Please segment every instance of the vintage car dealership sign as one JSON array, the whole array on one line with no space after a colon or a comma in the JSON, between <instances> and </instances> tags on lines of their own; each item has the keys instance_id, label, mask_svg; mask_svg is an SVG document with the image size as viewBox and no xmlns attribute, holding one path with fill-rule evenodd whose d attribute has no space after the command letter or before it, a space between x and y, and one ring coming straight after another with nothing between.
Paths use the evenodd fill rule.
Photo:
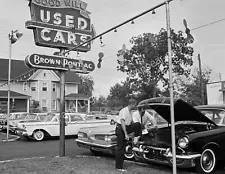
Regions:
<instances>
[{"instance_id":1,"label":"vintage car dealership sign","mask_svg":"<svg viewBox=\"0 0 225 174\"><path fill-rule=\"evenodd\" d=\"M94 70L95 69L95 65L93 62L89 61L84 61L76 59L66 58L68 57L55 56L51 56L35 54L33 54L31 55L26 57L25 62L25 63L28 67L35 68L43 69L58 70L68 70L73 71L79 73L88 73Z\"/></svg>"},{"instance_id":2,"label":"vintage car dealership sign","mask_svg":"<svg viewBox=\"0 0 225 174\"><path fill-rule=\"evenodd\" d=\"M36 45L41 46L47 47L60 48L71 49L80 44L90 39L95 36L95 33L93 25L91 25L90 17L89 16L90 12L86 10L87 6L88 5L80 0L30 0L30 4L31 20L25 23L26 27L30 29L33 29L34 33L34 37ZM74 51L79 51L86 52L91 49L91 43L87 43L78 48Z\"/></svg>"}]
</instances>

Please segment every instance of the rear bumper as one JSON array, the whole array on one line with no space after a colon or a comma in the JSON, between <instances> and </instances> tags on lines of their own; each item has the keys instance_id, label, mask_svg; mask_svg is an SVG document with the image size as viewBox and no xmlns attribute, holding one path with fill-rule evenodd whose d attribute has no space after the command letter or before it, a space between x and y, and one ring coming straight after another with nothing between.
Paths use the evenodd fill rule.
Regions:
<instances>
[{"instance_id":1,"label":"rear bumper","mask_svg":"<svg viewBox=\"0 0 225 174\"><path fill-rule=\"evenodd\" d=\"M109 145L102 144L91 142L84 141L84 140L77 139L75 140L78 146L81 147L86 148L97 151L111 154L115 154L116 144L107 144Z\"/></svg>"}]
</instances>

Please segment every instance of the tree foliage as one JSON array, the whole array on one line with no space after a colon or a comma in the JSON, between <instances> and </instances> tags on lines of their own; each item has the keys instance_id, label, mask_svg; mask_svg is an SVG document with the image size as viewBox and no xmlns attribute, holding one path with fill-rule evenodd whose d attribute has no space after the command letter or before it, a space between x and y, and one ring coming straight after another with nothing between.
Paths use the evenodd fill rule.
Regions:
<instances>
[{"instance_id":1,"label":"tree foliage","mask_svg":"<svg viewBox=\"0 0 225 174\"><path fill-rule=\"evenodd\" d=\"M135 92L132 89L131 85L127 78L126 80L120 83L116 83L115 85L110 88L110 93L107 99L108 100L108 104L110 107L114 107L123 106L127 104L127 102L133 94Z\"/></svg>"},{"instance_id":2,"label":"tree foliage","mask_svg":"<svg viewBox=\"0 0 225 174\"><path fill-rule=\"evenodd\" d=\"M156 96L157 92L156 88L159 81L163 83L164 87L168 87L168 72L169 68L167 54L168 50L167 31L162 28L158 34L146 33L134 37L129 41L132 45L131 49L127 51L124 55L124 61L118 61L118 65L117 70L127 73L130 79L135 86L137 91L147 94L149 93L149 88L153 88L153 96ZM193 47L189 46L181 31L177 33L171 28L171 36L172 48L173 56L172 54L173 72L174 74L188 76L190 73L190 68L193 64L192 58L193 52ZM152 36L154 36L154 40L151 40Z\"/></svg>"},{"instance_id":3,"label":"tree foliage","mask_svg":"<svg viewBox=\"0 0 225 174\"><path fill-rule=\"evenodd\" d=\"M92 93L94 89L93 85L94 87L94 82L92 77L90 76L88 76L80 75L80 78L81 82L78 87L78 93L80 93L90 96L92 96Z\"/></svg>"},{"instance_id":4,"label":"tree foliage","mask_svg":"<svg viewBox=\"0 0 225 174\"><path fill-rule=\"evenodd\" d=\"M206 84L210 81L210 77L212 70L210 69L206 70L205 68L202 72L202 78L203 88L204 89L201 89L200 80L201 77L200 76L199 69L196 68L190 77L186 79L176 79L176 82L180 84L180 93L179 97L180 97L185 100L189 103L193 105L196 105L207 104L207 95ZM204 101L202 101L202 90L203 90L204 98Z\"/></svg>"}]
</instances>

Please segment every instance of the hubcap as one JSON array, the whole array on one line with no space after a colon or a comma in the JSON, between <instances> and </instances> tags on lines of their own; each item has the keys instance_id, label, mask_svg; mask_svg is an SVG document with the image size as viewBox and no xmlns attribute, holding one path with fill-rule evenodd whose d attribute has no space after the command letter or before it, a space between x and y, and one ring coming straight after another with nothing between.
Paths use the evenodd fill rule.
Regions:
<instances>
[{"instance_id":1,"label":"hubcap","mask_svg":"<svg viewBox=\"0 0 225 174\"><path fill-rule=\"evenodd\" d=\"M212 170L213 167L215 162L214 159L214 155L209 151L207 151L203 153L202 156L201 160L202 166L202 167L205 171L209 171Z\"/></svg>"},{"instance_id":2,"label":"hubcap","mask_svg":"<svg viewBox=\"0 0 225 174\"><path fill-rule=\"evenodd\" d=\"M35 134L37 139L38 139L38 140L43 138L43 132L39 131L38 130Z\"/></svg>"},{"instance_id":3,"label":"hubcap","mask_svg":"<svg viewBox=\"0 0 225 174\"><path fill-rule=\"evenodd\" d=\"M125 149L125 157L128 158L133 158L134 156L132 149L132 146L131 145L127 145Z\"/></svg>"}]
</instances>

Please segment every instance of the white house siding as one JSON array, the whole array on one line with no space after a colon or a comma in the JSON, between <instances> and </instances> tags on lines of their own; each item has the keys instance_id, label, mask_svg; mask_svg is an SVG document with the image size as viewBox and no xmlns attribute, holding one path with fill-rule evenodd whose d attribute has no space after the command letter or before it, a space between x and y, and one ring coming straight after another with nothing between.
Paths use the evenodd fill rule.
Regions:
<instances>
[{"instance_id":1,"label":"white house siding","mask_svg":"<svg viewBox=\"0 0 225 174\"><path fill-rule=\"evenodd\" d=\"M223 104L224 102L224 93L225 92L221 91L222 84L221 83L223 82L216 82L208 84L207 85L207 96L208 104Z\"/></svg>"},{"instance_id":2,"label":"white house siding","mask_svg":"<svg viewBox=\"0 0 225 174\"><path fill-rule=\"evenodd\" d=\"M32 97L32 99L38 100L40 103L40 107L43 107L43 101L46 100L46 106L48 111L51 111L52 106L52 102L53 98L52 97L57 100L57 94L53 94L52 89L52 81L57 82L59 80L57 76L51 71L47 70L39 70L35 76L35 77L32 78L32 80L38 81L37 88L38 86L38 94L37 98L33 98L33 95L31 95ZM47 91L43 91L43 83L46 83L47 85ZM53 92L56 93L58 92Z\"/></svg>"},{"instance_id":3,"label":"white house siding","mask_svg":"<svg viewBox=\"0 0 225 174\"><path fill-rule=\"evenodd\" d=\"M65 85L65 95L71 94L72 93L76 93L77 95L78 91L78 85L74 83L69 83Z\"/></svg>"},{"instance_id":4,"label":"white house siding","mask_svg":"<svg viewBox=\"0 0 225 174\"><path fill-rule=\"evenodd\" d=\"M58 76L52 71L48 70L42 70L40 69L30 77L27 82L27 91L23 91L23 83L25 82L20 82L20 81L13 83L11 83L11 90L20 93L30 96L31 96L30 100L36 100L40 102L40 107L42 107L42 100L47 100L47 107L48 111L56 111L52 109L52 104L53 100L56 100L56 108L58 112L60 108L60 99L59 101L60 95L60 80ZM65 95L67 95L71 93L78 93L78 84L76 83L70 83L65 85ZM36 91L31 91L31 82L36 82ZM47 86L48 90L46 91L42 91L42 84L47 82ZM56 92L53 92L52 87L52 83L56 83ZM0 88L0 90L8 90L8 86L6 84L5 86ZM5 83L7 81L0 81L0 85ZM66 107L68 107L67 104ZM45 72L45 77L44 75Z\"/></svg>"}]
</instances>

